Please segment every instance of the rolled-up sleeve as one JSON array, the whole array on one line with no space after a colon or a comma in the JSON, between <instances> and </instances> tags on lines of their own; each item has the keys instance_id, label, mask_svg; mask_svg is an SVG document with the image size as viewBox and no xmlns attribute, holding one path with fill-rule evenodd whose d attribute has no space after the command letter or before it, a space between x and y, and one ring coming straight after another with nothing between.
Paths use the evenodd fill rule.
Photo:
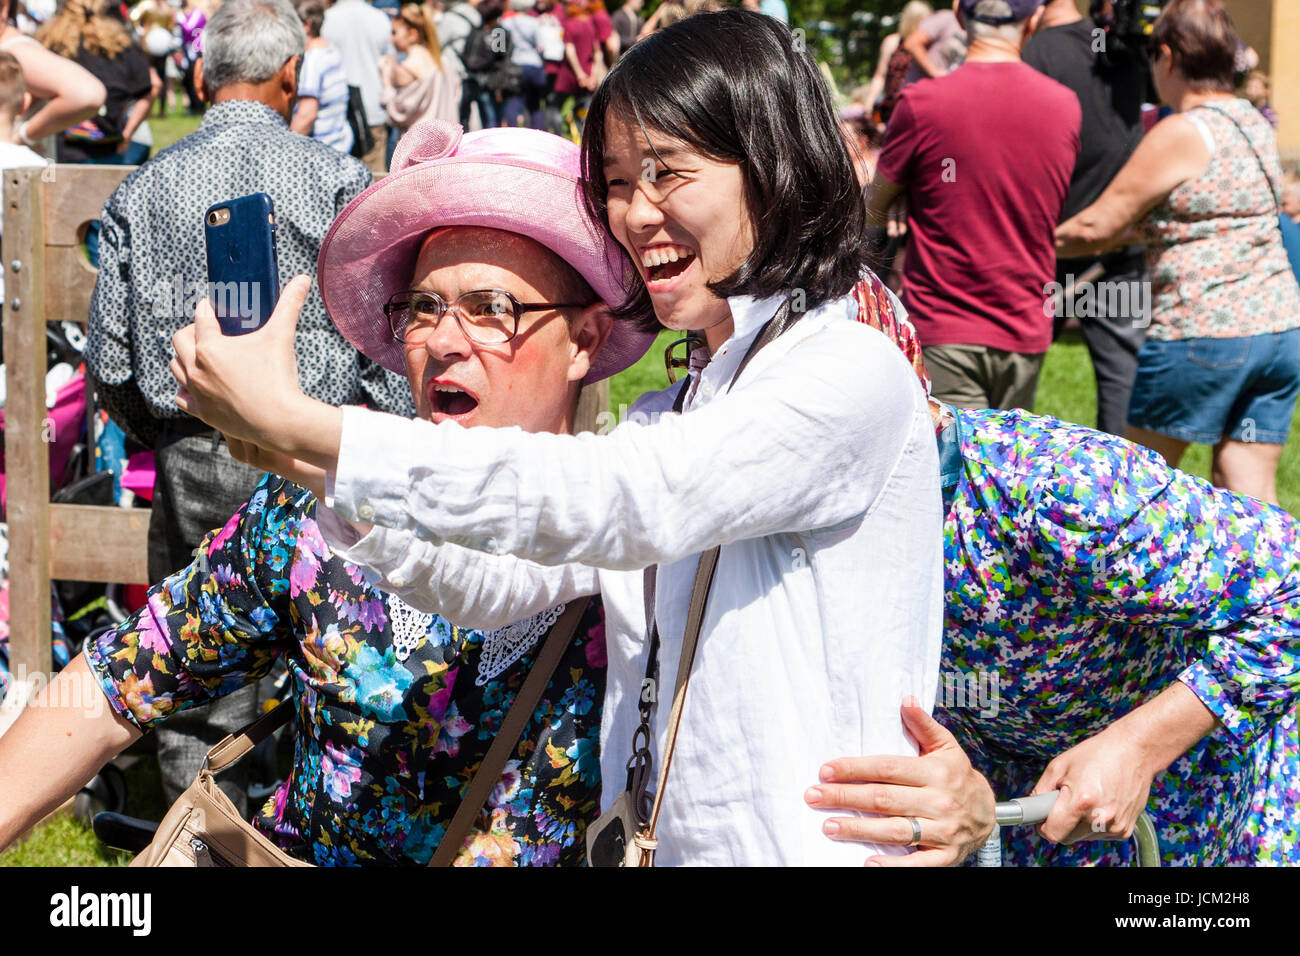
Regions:
<instances>
[{"instance_id":1,"label":"rolled-up sleeve","mask_svg":"<svg viewBox=\"0 0 1300 956\"><path fill-rule=\"evenodd\" d=\"M333 554L361 568L369 583L401 598L406 603L426 613L435 613L461 627L489 630L527 619L550 607L599 592L598 572L594 568L574 563L548 567L509 555L492 555L449 544L435 545L410 533L376 526L363 535L328 509L320 508L317 525Z\"/></svg>"},{"instance_id":2,"label":"rolled-up sleeve","mask_svg":"<svg viewBox=\"0 0 1300 956\"><path fill-rule=\"evenodd\" d=\"M184 709L213 700L263 677L281 652L292 626L284 587L277 581L286 575L295 550L292 522L279 521L266 506L270 477L222 528L209 534L196 553L195 562L150 588L146 605L113 630L87 643L84 653L115 711L141 729Z\"/></svg>"}]
</instances>

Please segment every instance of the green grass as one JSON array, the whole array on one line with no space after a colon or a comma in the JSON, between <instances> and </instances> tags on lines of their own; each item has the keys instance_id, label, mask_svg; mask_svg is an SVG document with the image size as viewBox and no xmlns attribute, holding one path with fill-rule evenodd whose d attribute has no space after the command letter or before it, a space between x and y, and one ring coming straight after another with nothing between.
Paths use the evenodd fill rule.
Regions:
<instances>
[{"instance_id":1,"label":"green grass","mask_svg":"<svg viewBox=\"0 0 1300 956\"><path fill-rule=\"evenodd\" d=\"M1096 391L1091 362L1081 336L1068 334L1051 347L1045 361L1037 394L1035 411L1089 427L1096 427ZM641 361L611 381L611 409L617 412L621 404L631 405L635 398L646 391L665 387L668 382L663 359L664 348L681 334L665 332ZM1277 477L1280 504L1292 514L1300 514L1300 440L1293 437L1284 450ZM1202 445L1192 445L1179 465L1183 470L1208 480L1210 473L1210 447ZM1300 435L1300 407L1293 422L1293 436Z\"/></svg>"},{"instance_id":2,"label":"green grass","mask_svg":"<svg viewBox=\"0 0 1300 956\"><path fill-rule=\"evenodd\" d=\"M88 823L68 813L54 818L34 830L25 838L0 855L0 867L111 866L126 866L132 855L105 847L94 835ZM146 746L135 745L144 752L124 772L127 788L125 814L143 819L160 820L168 807L162 790L156 758Z\"/></svg>"},{"instance_id":3,"label":"green grass","mask_svg":"<svg viewBox=\"0 0 1300 956\"><path fill-rule=\"evenodd\" d=\"M196 130L201 120L201 116L192 116L181 110L173 110L164 118L158 118L155 112L148 120L154 141L152 156L160 151L180 139Z\"/></svg>"}]
</instances>

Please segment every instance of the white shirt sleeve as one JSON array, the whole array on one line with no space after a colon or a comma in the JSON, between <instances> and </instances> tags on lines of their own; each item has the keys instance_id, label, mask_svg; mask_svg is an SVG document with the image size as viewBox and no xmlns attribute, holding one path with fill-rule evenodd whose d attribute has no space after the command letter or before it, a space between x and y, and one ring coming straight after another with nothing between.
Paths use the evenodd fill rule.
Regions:
<instances>
[{"instance_id":1,"label":"white shirt sleeve","mask_svg":"<svg viewBox=\"0 0 1300 956\"><path fill-rule=\"evenodd\" d=\"M600 589L596 569L577 564L548 567L507 555L491 555L450 544L437 545L419 539L409 531L399 531L376 526L362 536L328 508L318 508L318 526L333 554L361 568L371 584L396 595L417 610L438 614L458 626L489 630L524 620L544 610L579 597L596 594Z\"/></svg>"},{"instance_id":2,"label":"white shirt sleeve","mask_svg":"<svg viewBox=\"0 0 1300 956\"><path fill-rule=\"evenodd\" d=\"M497 554L511 554L548 566L576 562L601 569L630 570L674 562L712 546L782 532L828 528L864 515L880 495L903 452L916 403L924 400L914 375L896 347L877 331L851 322L836 322L814 331L779 356L761 355L731 393L713 396L702 386L699 406L645 425L630 421L604 436L533 434L514 428L470 428L405 419L353 407L346 408L332 505L341 516L416 534L421 539Z\"/></svg>"}]
</instances>

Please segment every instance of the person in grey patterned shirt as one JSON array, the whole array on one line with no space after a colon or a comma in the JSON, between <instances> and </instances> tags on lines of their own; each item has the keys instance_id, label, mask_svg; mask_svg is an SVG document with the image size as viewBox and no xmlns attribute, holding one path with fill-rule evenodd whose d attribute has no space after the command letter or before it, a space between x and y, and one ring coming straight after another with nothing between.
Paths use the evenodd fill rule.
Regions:
<instances>
[{"instance_id":1,"label":"person in grey patterned shirt","mask_svg":"<svg viewBox=\"0 0 1300 956\"><path fill-rule=\"evenodd\" d=\"M269 194L276 208L280 281L314 270L321 243L338 212L372 182L369 170L358 160L288 129L306 37L294 9L284 0L227 0L207 24L199 83L211 105L198 130L162 152L126 179L108 200L101 214L100 269L90 308L86 361L99 395L112 418L133 438L155 451L157 472L150 524L149 577L154 581L187 564L208 530L221 526L260 481L260 473L232 459L219 434L179 411L175 403L176 384L169 371L173 333L192 322L195 304L208 293L203 214L210 205L257 192ZM314 287L301 316L296 342L298 373L303 389L320 400L338 405L359 403L407 416L414 413L406 380L363 357L338 333ZM255 688L250 687L175 722L158 739L164 789L172 800L192 781L207 748L255 717ZM222 787L244 812L247 769L241 777L228 773Z\"/></svg>"}]
</instances>

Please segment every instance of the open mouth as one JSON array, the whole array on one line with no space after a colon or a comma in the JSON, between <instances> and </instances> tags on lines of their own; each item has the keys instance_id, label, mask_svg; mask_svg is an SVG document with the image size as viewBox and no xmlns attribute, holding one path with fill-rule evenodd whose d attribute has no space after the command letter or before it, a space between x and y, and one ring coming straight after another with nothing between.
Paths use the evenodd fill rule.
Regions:
<instances>
[{"instance_id":1,"label":"open mouth","mask_svg":"<svg viewBox=\"0 0 1300 956\"><path fill-rule=\"evenodd\" d=\"M695 252L689 247L677 244L663 244L642 251L641 256L642 264L647 274L647 283L667 283L679 276L688 268L695 257Z\"/></svg>"},{"instance_id":2,"label":"open mouth","mask_svg":"<svg viewBox=\"0 0 1300 956\"><path fill-rule=\"evenodd\" d=\"M456 418L467 415L477 408L479 401L474 395L454 384L433 382L429 395L431 409L434 414L452 418Z\"/></svg>"}]
</instances>

